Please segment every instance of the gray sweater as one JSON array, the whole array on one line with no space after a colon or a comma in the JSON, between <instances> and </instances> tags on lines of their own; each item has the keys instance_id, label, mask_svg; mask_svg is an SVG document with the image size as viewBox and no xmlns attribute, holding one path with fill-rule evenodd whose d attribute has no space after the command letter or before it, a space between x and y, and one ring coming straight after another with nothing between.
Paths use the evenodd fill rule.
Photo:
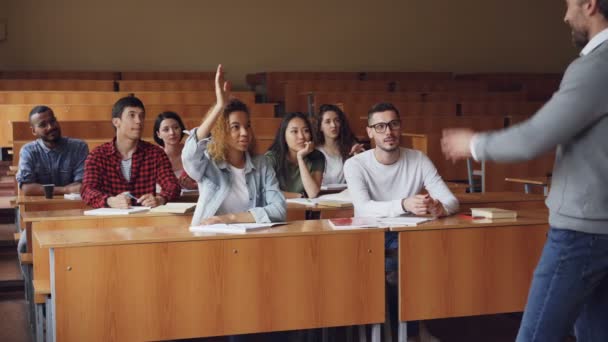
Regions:
<instances>
[{"instance_id":1,"label":"gray sweater","mask_svg":"<svg viewBox=\"0 0 608 342\"><path fill-rule=\"evenodd\" d=\"M475 135L473 146L474 155L480 160L511 161L529 160L550 150L557 146L551 190L546 202L550 210L549 221L552 227L592 233L608 234L608 117L608 42L604 42L588 54L578 58L570 64L565 73L559 89L547 103L529 120L505 130Z\"/></svg>"}]
</instances>

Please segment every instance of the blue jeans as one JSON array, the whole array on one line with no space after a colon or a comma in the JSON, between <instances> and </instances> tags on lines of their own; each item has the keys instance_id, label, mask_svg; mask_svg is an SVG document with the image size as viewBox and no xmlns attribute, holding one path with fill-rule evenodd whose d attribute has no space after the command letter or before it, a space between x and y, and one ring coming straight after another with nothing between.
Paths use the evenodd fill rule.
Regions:
<instances>
[{"instance_id":1,"label":"blue jeans","mask_svg":"<svg viewBox=\"0 0 608 342\"><path fill-rule=\"evenodd\" d=\"M569 230L551 228L539 262L535 270L523 318L517 338L517 342L546 341L562 341L568 334L574 324L577 342L596 342L608 341L608 235L598 234L591 234Z\"/></svg>"}]
</instances>

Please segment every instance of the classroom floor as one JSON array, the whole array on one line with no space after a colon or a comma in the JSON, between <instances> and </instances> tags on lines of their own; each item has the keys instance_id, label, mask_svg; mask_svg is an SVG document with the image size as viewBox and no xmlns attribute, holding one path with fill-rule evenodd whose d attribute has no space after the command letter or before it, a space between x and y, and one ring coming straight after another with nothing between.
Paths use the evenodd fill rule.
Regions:
<instances>
[{"instance_id":1,"label":"classroom floor","mask_svg":"<svg viewBox=\"0 0 608 342\"><path fill-rule=\"evenodd\" d=\"M514 342L518 329L521 314L500 314L502 315L481 316L427 321L426 323L431 333L443 342ZM259 335L245 335L237 342L263 342L268 341L279 342L284 340L280 338L271 338L267 335L257 334ZM198 342L221 342L228 341L228 338L209 338L205 339L197 339L181 340L179 341ZM336 335L336 341L346 341L345 335L344 331L337 330ZM318 335L307 341L315 341L320 340ZM353 340L358 341L355 335ZM396 335L392 337L396 340ZM301 339L301 341L306 341L306 339ZM576 340L572 339L568 342Z\"/></svg>"}]
</instances>

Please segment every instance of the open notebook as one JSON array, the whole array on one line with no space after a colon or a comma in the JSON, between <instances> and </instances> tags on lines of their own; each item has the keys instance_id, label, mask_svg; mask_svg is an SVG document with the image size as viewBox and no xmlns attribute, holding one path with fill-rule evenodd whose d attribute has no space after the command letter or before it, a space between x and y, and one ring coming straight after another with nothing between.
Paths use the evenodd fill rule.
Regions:
<instances>
[{"instance_id":1,"label":"open notebook","mask_svg":"<svg viewBox=\"0 0 608 342\"><path fill-rule=\"evenodd\" d=\"M151 207L141 206L132 207L127 209L107 208L101 208L84 211L84 215L91 216L103 216L122 215L126 215L145 212L149 211Z\"/></svg>"},{"instance_id":2,"label":"open notebook","mask_svg":"<svg viewBox=\"0 0 608 342\"><path fill-rule=\"evenodd\" d=\"M355 218L341 218L329 219L330 225L335 229L372 228L370 227L383 228L400 227L415 226L421 223L432 220L434 218L428 217L400 216L402 217L384 218L371 218L367 217Z\"/></svg>"},{"instance_id":3,"label":"open notebook","mask_svg":"<svg viewBox=\"0 0 608 342\"><path fill-rule=\"evenodd\" d=\"M280 225L287 224L284 222L276 222L274 223L250 223L228 224L216 224L208 225L192 226L188 229L192 232L224 233L239 234L246 233L248 232Z\"/></svg>"},{"instance_id":4,"label":"open notebook","mask_svg":"<svg viewBox=\"0 0 608 342\"><path fill-rule=\"evenodd\" d=\"M352 207L352 201L349 194L348 189L347 189L339 193L329 194L320 196L317 198L301 198L287 199L286 202L289 203L294 203L312 207L320 205L321 206L344 207Z\"/></svg>"}]
</instances>

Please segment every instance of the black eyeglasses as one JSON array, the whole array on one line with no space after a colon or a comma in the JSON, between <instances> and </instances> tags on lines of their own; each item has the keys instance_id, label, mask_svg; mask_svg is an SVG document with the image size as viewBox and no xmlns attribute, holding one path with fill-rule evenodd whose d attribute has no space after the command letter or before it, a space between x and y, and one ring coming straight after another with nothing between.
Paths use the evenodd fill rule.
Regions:
<instances>
[{"instance_id":1,"label":"black eyeglasses","mask_svg":"<svg viewBox=\"0 0 608 342\"><path fill-rule=\"evenodd\" d=\"M399 120L393 120L389 122L388 123L384 122L377 123L373 125L369 125L368 127L374 129L376 133L383 133L385 132L387 127L388 127L392 130L396 130L400 129L401 125L401 121Z\"/></svg>"}]
</instances>

